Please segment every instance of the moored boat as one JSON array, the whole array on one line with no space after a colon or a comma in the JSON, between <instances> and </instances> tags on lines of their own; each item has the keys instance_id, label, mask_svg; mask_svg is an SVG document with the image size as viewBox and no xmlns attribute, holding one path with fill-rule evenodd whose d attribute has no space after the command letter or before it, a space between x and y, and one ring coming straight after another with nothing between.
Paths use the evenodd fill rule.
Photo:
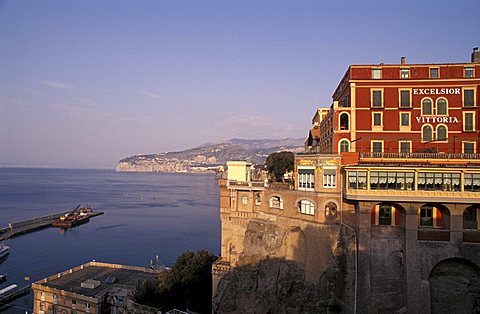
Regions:
<instances>
[{"instance_id":1,"label":"moored boat","mask_svg":"<svg viewBox=\"0 0 480 314\"><path fill-rule=\"evenodd\" d=\"M89 206L79 205L76 209L63 215L53 222L52 223L52 227L68 228L73 227L89 222L90 218L99 214L93 211Z\"/></svg>"},{"instance_id":2,"label":"moored boat","mask_svg":"<svg viewBox=\"0 0 480 314\"><path fill-rule=\"evenodd\" d=\"M6 244L0 243L0 262L7 258L10 252L10 247L5 245Z\"/></svg>"}]
</instances>

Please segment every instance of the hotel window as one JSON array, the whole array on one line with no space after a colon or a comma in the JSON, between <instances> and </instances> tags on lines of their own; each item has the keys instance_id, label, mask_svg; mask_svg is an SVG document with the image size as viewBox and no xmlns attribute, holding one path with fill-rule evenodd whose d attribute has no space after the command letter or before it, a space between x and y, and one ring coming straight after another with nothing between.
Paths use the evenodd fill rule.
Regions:
<instances>
[{"instance_id":1,"label":"hotel window","mask_svg":"<svg viewBox=\"0 0 480 314\"><path fill-rule=\"evenodd\" d=\"M410 113L403 112L401 113L400 114L400 126L405 127L411 126L410 125Z\"/></svg>"},{"instance_id":2,"label":"hotel window","mask_svg":"<svg viewBox=\"0 0 480 314\"><path fill-rule=\"evenodd\" d=\"M372 79L381 79L381 69L372 69Z\"/></svg>"},{"instance_id":3,"label":"hotel window","mask_svg":"<svg viewBox=\"0 0 480 314\"><path fill-rule=\"evenodd\" d=\"M371 93L371 107L380 108L384 107L383 106L383 94L382 90L372 90Z\"/></svg>"},{"instance_id":4,"label":"hotel window","mask_svg":"<svg viewBox=\"0 0 480 314\"><path fill-rule=\"evenodd\" d=\"M326 188L335 188L336 186L336 168L323 168L323 187Z\"/></svg>"},{"instance_id":5,"label":"hotel window","mask_svg":"<svg viewBox=\"0 0 480 314\"><path fill-rule=\"evenodd\" d=\"M340 130L349 130L349 117L348 113L341 113L339 118L340 124Z\"/></svg>"},{"instance_id":6,"label":"hotel window","mask_svg":"<svg viewBox=\"0 0 480 314\"><path fill-rule=\"evenodd\" d=\"M382 126L383 125L382 120L382 113L378 112L374 112L373 114L372 112L372 119L373 121L372 125L376 127Z\"/></svg>"},{"instance_id":7,"label":"hotel window","mask_svg":"<svg viewBox=\"0 0 480 314\"><path fill-rule=\"evenodd\" d=\"M400 107L403 108L410 108L411 106L411 91L409 90L400 90Z\"/></svg>"},{"instance_id":8,"label":"hotel window","mask_svg":"<svg viewBox=\"0 0 480 314\"><path fill-rule=\"evenodd\" d=\"M247 205L248 203L248 197L244 196L243 198L242 196L242 203L243 205Z\"/></svg>"},{"instance_id":9,"label":"hotel window","mask_svg":"<svg viewBox=\"0 0 480 314\"><path fill-rule=\"evenodd\" d=\"M463 127L464 125L463 130L466 131L474 131L475 129L474 121L475 117L475 113L473 112L464 112L463 115L464 122Z\"/></svg>"},{"instance_id":10,"label":"hotel window","mask_svg":"<svg viewBox=\"0 0 480 314\"><path fill-rule=\"evenodd\" d=\"M365 171L349 171L348 176L348 187L351 189L357 189L366 190L367 188L367 183L366 185L367 179L367 172Z\"/></svg>"},{"instance_id":11,"label":"hotel window","mask_svg":"<svg viewBox=\"0 0 480 314\"><path fill-rule=\"evenodd\" d=\"M478 228L477 217L477 209L474 205L469 207L468 207L464 210L463 215L463 228L466 229L476 229Z\"/></svg>"},{"instance_id":12,"label":"hotel window","mask_svg":"<svg viewBox=\"0 0 480 314\"><path fill-rule=\"evenodd\" d=\"M284 203L282 198L278 196L272 196L269 201L269 206L270 208L279 209L283 209L284 207Z\"/></svg>"},{"instance_id":13,"label":"hotel window","mask_svg":"<svg viewBox=\"0 0 480 314\"><path fill-rule=\"evenodd\" d=\"M475 152L475 142L469 142L466 141L462 142L462 150L464 154L474 154Z\"/></svg>"},{"instance_id":14,"label":"hotel window","mask_svg":"<svg viewBox=\"0 0 480 314\"><path fill-rule=\"evenodd\" d=\"M418 176L418 190L427 191L451 191L456 192L460 191L460 173L443 173L423 172L419 172L417 176Z\"/></svg>"},{"instance_id":15,"label":"hotel window","mask_svg":"<svg viewBox=\"0 0 480 314\"><path fill-rule=\"evenodd\" d=\"M480 173L465 173L464 176L464 191L467 192L480 192Z\"/></svg>"},{"instance_id":16,"label":"hotel window","mask_svg":"<svg viewBox=\"0 0 480 314\"><path fill-rule=\"evenodd\" d=\"M392 223L392 207L391 205L387 205L381 204L383 205L379 205L379 222L378 220L379 225L391 225Z\"/></svg>"},{"instance_id":17,"label":"hotel window","mask_svg":"<svg viewBox=\"0 0 480 314\"><path fill-rule=\"evenodd\" d=\"M349 152L350 150L350 142L346 139L342 139L339 143L339 152Z\"/></svg>"},{"instance_id":18,"label":"hotel window","mask_svg":"<svg viewBox=\"0 0 480 314\"><path fill-rule=\"evenodd\" d=\"M371 141L371 151L374 153L382 153L383 151L383 141Z\"/></svg>"},{"instance_id":19,"label":"hotel window","mask_svg":"<svg viewBox=\"0 0 480 314\"><path fill-rule=\"evenodd\" d=\"M313 169L298 169L298 189L301 190L308 190L313 191L315 187L315 170Z\"/></svg>"},{"instance_id":20,"label":"hotel window","mask_svg":"<svg viewBox=\"0 0 480 314\"><path fill-rule=\"evenodd\" d=\"M463 92L463 106L466 107L474 107L475 105L475 90L473 89L464 89Z\"/></svg>"},{"instance_id":21,"label":"hotel window","mask_svg":"<svg viewBox=\"0 0 480 314\"><path fill-rule=\"evenodd\" d=\"M409 78L410 74L409 76L410 72L409 69L401 69L400 72L400 78Z\"/></svg>"},{"instance_id":22,"label":"hotel window","mask_svg":"<svg viewBox=\"0 0 480 314\"><path fill-rule=\"evenodd\" d=\"M261 197L259 193L256 193L255 196L255 204L256 206L260 206L261 204Z\"/></svg>"},{"instance_id":23,"label":"hotel window","mask_svg":"<svg viewBox=\"0 0 480 314\"><path fill-rule=\"evenodd\" d=\"M303 214L310 215L314 215L315 213L315 204L312 202L308 200L301 200L298 204L298 211Z\"/></svg>"},{"instance_id":24,"label":"hotel window","mask_svg":"<svg viewBox=\"0 0 480 314\"><path fill-rule=\"evenodd\" d=\"M439 115L447 115L448 113L448 109L447 102L444 98L440 98L437 100L436 107L436 114Z\"/></svg>"},{"instance_id":25,"label":"hotel window","mask_svg":"<svg viewBox=\"0 0 480 314\"><path fill-rule=\"evenodd\" d=\"M422 115L431 115L433 114L432 101L429 99L423 99L422 102Z\"/></svg>"},{"instance_id":26,"label":"hotel window","mask_svg":"<svg viewBox=\"0 0 480 314\"><path fill-rule=\"evenodd\" d=\"M399 143L399 147L400 153L404 154L408 154L411 153L411 142L409 141L400 141Z\"/></svg>"},{"instance_id":27,"label":"hotel window","mask_svg":"<svg viewBox=\"0 0 480 314\"><path fill-rule=\"evenodd\" d=\"M429 125L424 125L422 129L422 142L426 142L431 141L433 140L433 136L432 127Z\"/></svg>"},{"instance_id":28,"label":"hotel window","mask_svg":"<svg viewBox=\"0 0 480 314\"><path fill-rule=\"evenodd\" d=\"M474 68L472 67L465 67L464 72L466 78L473 78L474 76Z\"/></svg>"},{"instance_id":29,"label":"hotel window","mask_svg":"<svg viewBox=\"0 0 480 314\"><path fill-rule=\"evenodd\" d=\"M439 68L431 68L429 69L430 77L431 78L439 78Z\"/></svg>"},{"instance_id":30,"label":"hotel window","mask_svg":"<svg viewBox=\"0 0 480 314\"><path fill-rule=\"evenodd\" d=\"M431 206L425 206L425 205L420 208L420 226L434 227L433 226L433 212L434 208Z\"/></svg>"},{"instance_id":31,"label":"hotel window","mask_svg":"<svg viewBox=\"0 0 480 314\"><path fill-rule=\"evenodd\" d=\"M414 172L381 172L371 171L370 174L370 189L375 190L414 190Z\"/></svg>"},{"instance_id":32,"label":"hotel window","mask_svg":"<svg viewBox=\"0 0 480 314\"><path fill-rule=\"evenodd\" d=\"M333 218L335 218L337 213L337 206L336 204L332 202L328 202L325 206L325 216L330 219Z\"/></svg>"},{"instance_id":33,"label":"hotel window","mask_svg":"<svg viewBox=\"0 0 480 314\"><path fill-rule=\"evenodd\" d=\"M438 125L436 129L436 140L439 141L447 141L448 139L448 131L446 126L444 125Z\"/></svg>"}]
</instances>

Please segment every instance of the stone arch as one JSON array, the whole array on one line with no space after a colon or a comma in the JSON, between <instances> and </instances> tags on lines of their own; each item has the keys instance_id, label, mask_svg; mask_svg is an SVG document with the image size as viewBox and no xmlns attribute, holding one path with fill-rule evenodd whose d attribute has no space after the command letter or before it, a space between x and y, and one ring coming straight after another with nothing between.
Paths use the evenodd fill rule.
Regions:
<instances>
[{"instance_id":1,"label":"stone arch","mask_svg":"<svg viewBox=\"0 0 480 314\"><path fill-rule=\"evenodd\" d=\"M406 216L405 210L401 205L394 203L387 202L383 202L375 205L371 208L371 225L401 226L405 226L405 214Z\"/></svg>"},{"instance_id":2,"label":"stone arch","mask_svg":"<svg viewBox=\"0 0 480 314\"><path fill-rule=\"evenodd\" d=\"M450 210L445 206L441 204L428 203L419 207L418 211L419 223L419 227L428 227L448 229L450 228Z\"/></svg>"},{"instance_id":3,"label":"stone arch","mask_svg":"<svg viewBox=\"0 0 480 314\"><path fill-rule=\"evenodd\" d=\"M463 212L463 228L466 229L478 229L479 227L479 222L478 222L480 211L480 206L478 205L471 205L466 208Z\"/></svg>"},{"instance_id":4,"label":"stone arch","mask_svg":"<svg viewBox=\"0 0 480 314\"><path fill-rule=\"evenodd\" d=\"M429 275L428 279L430 287L430 299L431 313L480 313L480 268L469 260L458 258L450 258L442 261L435 265Z\"/></svg>"},{"instance_id":5,"label":"stone arch","mask_svg":"<svg viewBox=\"0 0 480 314\"><path fill-rule=\"evenodd\" d=\"M306 239L305 235L303 231L300 227L290 227L285 234L282 242L283 256L288 260L292 260L300 262L304 264L306 263L307 253L306 243Z\"/></svg>"},{"instance_id":6,"label":"stone arch","mask_svg":"<svg viewBox=\"0 0 480 314\"><path fill-rule=\"evenodd\" d=\"M337 215L338 209L339 208L337 202L330 200L328 200L325 204L325 217L328 219L335 219Z\"/></svg>"}]
</instances>

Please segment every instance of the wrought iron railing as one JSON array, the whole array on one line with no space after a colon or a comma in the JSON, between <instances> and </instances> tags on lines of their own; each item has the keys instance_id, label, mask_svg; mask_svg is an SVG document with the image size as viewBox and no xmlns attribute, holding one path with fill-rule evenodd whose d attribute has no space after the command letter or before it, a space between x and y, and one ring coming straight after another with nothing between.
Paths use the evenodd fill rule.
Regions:
<instances>
[{"instance_id":1,"label":"wrought iron railing","mask_svg":"<svg viewBox=\"0 0 480 314\"><path fill-rule=\"evenodd\" d=\"M360 158L397 158L404 159L463 159L465 160L480 159L480 154L448 153L388 153L366 152L360 152Z\"/></svg>"}]
</instances>

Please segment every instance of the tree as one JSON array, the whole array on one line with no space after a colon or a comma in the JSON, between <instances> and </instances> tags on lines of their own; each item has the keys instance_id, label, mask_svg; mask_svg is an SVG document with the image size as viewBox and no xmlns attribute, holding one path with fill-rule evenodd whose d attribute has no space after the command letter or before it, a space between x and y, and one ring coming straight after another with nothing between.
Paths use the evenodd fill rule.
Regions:
<instances>
[{"instance_id":1,"label":"tree","mask_svg":"<svg viewBox=\"0 0 480 314\"><path fill-rule=\"evenodd\" d=\"M266 164L265 165L270 175L272 175L275 179L275 181L283 181L283 175L289 171L293 171L294 165L294 153L286 151L281 152L273 153L268 156L266 160Z\"/></svg>"},{"instance_id":2,"label":"tree","mask_svg":"<svg viewBox=\"0 0 480 314\"><path fill-rule=\"evenodd\" d=\"M195 253L188 251L179 256L170 270L160 273L156 283L154 284L148 282L136 289L135 301L139 303L155 307L160 308L165 312L174 308L182 310L188 309L200 313L211 313L211 298L212 284L211 269L212 263L218 258L214 254L201 249Z\"/></svg>"}]
</instances>

